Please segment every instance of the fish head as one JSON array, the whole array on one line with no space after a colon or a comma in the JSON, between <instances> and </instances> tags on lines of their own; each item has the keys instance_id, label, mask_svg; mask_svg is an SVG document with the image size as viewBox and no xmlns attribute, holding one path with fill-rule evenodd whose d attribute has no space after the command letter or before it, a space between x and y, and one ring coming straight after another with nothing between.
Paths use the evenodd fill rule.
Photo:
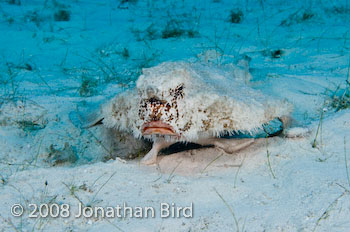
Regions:
<instances>
[{"instance_id":1,"label":"fish head","mask_svg":"<svg viewBox=\"0 0 350 232\"><path fill-rule=\"evenodd\" d=\"M140 76L137 82L137 88L139 99L140 99L138 117L143 123L140 129L143 137L147 138L151 138L155 136L161 136L175 138L180 138L182 134L182 129L179 124L179 120L184 117L182 115L186 113L181 106L185 105L185 99L188 91L191 87L191 76L184 67L174 66L170 62L149 69L143 70L143 75Z\"/></svg>"},{"instance_id":2,"label":"fish head","mask_svg":"<svg viewBox=\"0 0 350 232\"><path fill-rule=\"evenodd\" d=\"M154 135L163 136L169 136L178 137L182 135L177 125L178 120L181 116L182 111L179 111L178 104L183 100L184 96L184 84L180 84L174 87L167 90L160 91L155 88L146 88L146 95L140 93L141 96L139 105L139 118L144 122L141 128L142 135L145 137Z\"/></svg>"}]
</instances>

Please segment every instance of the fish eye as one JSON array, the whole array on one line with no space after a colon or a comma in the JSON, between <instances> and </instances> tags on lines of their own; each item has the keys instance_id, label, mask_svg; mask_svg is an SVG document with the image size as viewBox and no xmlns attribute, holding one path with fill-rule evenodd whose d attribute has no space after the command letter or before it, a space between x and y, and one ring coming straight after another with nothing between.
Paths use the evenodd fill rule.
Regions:
<instances>
[{"instance_id":1,"label":"fish eye","mask_svg":"<svg viewBox=\"0 0 350 232\"><path fill-rule=\"evenodd\" d=\"M155 97L156 92L154 88L150 87L149 86L146 90L146 93L149 98L153 97L154 95Z\"/></svg>"}]
</instances>

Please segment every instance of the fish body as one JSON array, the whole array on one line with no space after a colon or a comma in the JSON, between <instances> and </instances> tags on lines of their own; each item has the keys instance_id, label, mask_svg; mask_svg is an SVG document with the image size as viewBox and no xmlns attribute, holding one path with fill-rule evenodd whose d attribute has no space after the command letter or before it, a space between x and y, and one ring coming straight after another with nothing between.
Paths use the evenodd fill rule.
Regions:
<instances>
[{"instance_id":1,"label":"fish body","mask_svg":"<svg viewBox=\"0 0 350 232\"><path fill-rule=\"evenodd\" d=\"M136 138L143 138L153 141L155 149L151 149L156 153L163 148L177 142L192 142L201 144L214 143L219 137L230 138L240 134L250 135L252 139L254 134L267 135L266 128L270 125L278 125L272 130L272 134L279 132L283 127L281 118L289 116L292 110L292 105L285 100L265 95L249 86L250 75L247 71L233 65L225 65L221 67L185 62L164 62L154 67L143 69L142 75L138 78L135 88L126 91L118 95L102 107L101 116L103 124L107 127L132 134ZM157 157L154 153L151 157Z\"/></svg>"}]
</instances>

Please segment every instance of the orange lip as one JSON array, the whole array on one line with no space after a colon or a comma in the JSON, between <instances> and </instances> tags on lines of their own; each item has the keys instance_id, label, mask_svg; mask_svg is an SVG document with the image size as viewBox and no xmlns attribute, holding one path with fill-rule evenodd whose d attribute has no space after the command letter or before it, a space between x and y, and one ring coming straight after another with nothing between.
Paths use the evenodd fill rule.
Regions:
<instances>
[{"instance_id":1,"label":"orange lip","mask_svg":"<svg viewBox=\"0 0 350 232\"><path fill-rule=\"evenodd\" d=\"M172 127L172 126L161 121L153 121L151 122L150 122L143 124L142 134L145 135L159 134L160 135L177 135Z\"/></svg>"}]
</instances>

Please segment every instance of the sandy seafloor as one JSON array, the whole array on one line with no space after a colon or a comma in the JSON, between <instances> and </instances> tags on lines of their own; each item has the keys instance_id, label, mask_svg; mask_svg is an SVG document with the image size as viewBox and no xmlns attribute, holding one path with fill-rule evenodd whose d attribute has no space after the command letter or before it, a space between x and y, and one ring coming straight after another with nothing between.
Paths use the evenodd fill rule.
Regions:
<instances>
[{"instance_id":1,"label":"sandy seafloor","mask_svg":"<svg viewBox=\"0 0 350 232\"><path fill-rule=\"evenodd\" d=\"M345 1L256 1L252 0L242 1L207 0L203 1L149 1L85 0L63 1L10 0L0 2L0 101L0 231L350 231L350 183L346 163L350 158L350 109L335 110L335 97L343 94L349 69L350 29L350 4ZM180 60L210 62L219 65L236 61L249 56L252 87L279 98L287 98L294 106L293 117L296 125L308 132L297 138L277 137L259 140L252 146L233 155L224 154L216 148L207 148L160 157L158 166L141 166L138 160L108 160L107 148L103 144L103 129L98 127L87 130L77 128L69 117L70 113L83 108L88 111L135 84L141 68L154 66L161 62ZM104 207L121 205L125 202L129 206L155 207L155 218L87 218L63 217L29 218L30 204L70 204L72 215L79 205ZM161 202L183 206L193 205L193 218L160 218L159 206ZM10 209L16 202L25 208L22 217L12 217ZM240 9L243 17L239 23L230 23L230 12ZM316 144L312 147L319 127Z\"/></svg>"}]
</instances>

